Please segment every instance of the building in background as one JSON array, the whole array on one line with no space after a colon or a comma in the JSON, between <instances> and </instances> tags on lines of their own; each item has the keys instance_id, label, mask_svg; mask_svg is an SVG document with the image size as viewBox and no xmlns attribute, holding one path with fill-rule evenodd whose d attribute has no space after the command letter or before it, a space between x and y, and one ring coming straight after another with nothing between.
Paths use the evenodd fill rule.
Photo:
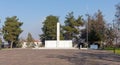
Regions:
<instances>
[{"instance_id":1,"label":"building in background","mask_svg":"<svg viewBox=\"0 0 120 65\"><path fill-rule=\"evenodd\" d=\"M22 48L40 48L42 46L42 42L39 40L34 40L34 42L32 42L28 43L27 41L23 41L22 44Z\"/></svg>"}]
</instances>

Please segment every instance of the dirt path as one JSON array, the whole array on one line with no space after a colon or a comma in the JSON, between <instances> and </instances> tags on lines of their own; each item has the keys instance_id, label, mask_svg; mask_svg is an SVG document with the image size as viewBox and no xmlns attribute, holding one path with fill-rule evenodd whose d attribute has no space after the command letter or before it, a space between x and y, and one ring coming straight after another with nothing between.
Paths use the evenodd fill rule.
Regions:
<instances>
[{"instance_id":1,"label":"dirt path","mask_svg":"<svg viewBox=\"0 0 120 65\"><path fill-rule=\"evenodd\" d=\"M113 53L104 51L96 50L73 50L75 49L67 50L67 49L65 50L61 49L63 50L56 49L58 50L53 49L55 50L41 49L42 50L38 49L40 50L34 49L14 49L12 50L0 50L0 65L120 65L120 55L114 55Z\"/></svg>"}]
</instances>

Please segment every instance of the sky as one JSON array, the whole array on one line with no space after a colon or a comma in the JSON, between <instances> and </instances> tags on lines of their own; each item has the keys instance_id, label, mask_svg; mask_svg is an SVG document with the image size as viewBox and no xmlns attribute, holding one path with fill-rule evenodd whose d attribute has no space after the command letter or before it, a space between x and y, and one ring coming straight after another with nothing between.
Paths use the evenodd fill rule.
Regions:
<instances>
[{"instance_id":1,"label":"sky","mask_svg":"<svg viewBox=\"0 0 120 65\"><path fill-rule=\"evenodd\" d=\"M23 24L21 28L24 30L21 34L20 37L20 38L24 38L25 39L27 37L28 33L31 33L34 39L39 39L39 34L42 34L42 30L41 29L43 26L42 22L45 20L46 16L52 15L60 17L59 18L59 20L62 25L64 24L65 16L69 13L67 12L72 12L72 11L74 12L74 16L76 17L82 15L83 15L84 18L85 16L85 14L89 14L92 15L99 10L101 10L104 16L105 21L108 23L113 22L111 21L115 18L114 16L116 11L115 6L116 4L120 3L120 0L0 0L0 16L1 22L0 26L1 28L3 24L4 25L5 18L8 17L16 16L20 19L18 20L24 23Z\"/></svg>"}]
</instances>

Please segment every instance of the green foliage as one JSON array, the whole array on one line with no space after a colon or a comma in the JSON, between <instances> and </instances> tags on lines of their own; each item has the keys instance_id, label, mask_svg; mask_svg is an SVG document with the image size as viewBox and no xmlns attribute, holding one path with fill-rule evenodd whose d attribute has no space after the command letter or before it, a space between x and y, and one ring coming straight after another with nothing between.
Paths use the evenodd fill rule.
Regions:
<instances>
[{"instance_id":1,"label":"green foliage","mask_svg":"<svg viewBox=\"0 0 120 65\"><path fill-rule=\"evenodd\" d=\"M98 13L96 13L94 17L90 16L88 16L88 24L87 22L88 26L88 41L91 42L100 41L104 41L105 39L105 31L106 27L105 26L105 22L103 18L102 12L99 10L98 9Z\"/></svg>"},{"instance_id":2,"label":"green foliage","mask_svg":"<svg viewBox=\"0 0 120 65\"><path fill-rule=\"evenodd\" d=\"M43 29L42 27L43 34L40 35L41 38L45 38L47 40L56 40L56 36L57 26L57 22L59 22L59 18L56 16L51 15L47 16L45 21L43 23Z\"/></svg>"},{"instance_id":3,"label":"green foliage","mask_svg":"<svg viewBox=\"0 0 120 65\"><path fill-rule=\"evenodd\" d=\"M2 39L0 37L0 50L2 46Z\"/></svg>"},{"instance_id":4,"label":"green foliage","mask_svg":"<svg viewBox=\"0 0 120 65\"><path fill-rule=\"evenodd\" d=\"M115 54L119 54L120 56L120 48L109 47L105 47L104 50L108 50L112 52L116 51L115 52Z\"/></svg>"},{"instance_id":5,"label":"green foliage","mask_svg":"<svg viewBox=\"0 0 120 65\"><path fill-rule=\"evenodd\" d=\"M116 33L115 35L114 33L114 29L110 27L110 29L108 25L108 28L107 27L106 32L105 36L106 34L106 39L105 39L107 43L106 47L107 46L113 46L113 42L115 38Z\"/></svg>"},{"instance_id":6,"label":"green foliage","mask_svg":"<svg viewBox=\"0 0 120 65\"><path fill-rule=\"evenodd\" d=\"M117 41L115 42L118 43L120 42L119 39L120 41L120 4L119 2L116 6L116 8L115 19L113 23L114 23L114 27L115 37Z\"/></svg>"},{"instance_id":7,"label":"green foliage","mask_svg":"<svg viewBox=\"0 0 120 65\"><path fill-rule=\"evenodd\" d=\"M66 32L63 34L67 35L65 37L65 39L73 39L71 38L76 37L76 34L77 36L80 32L80 31L79 27L83 25L84 24L82 18L82 16L79 16L76 20L74 17L73 12L69 13L68 12L68 16L67 14L65 18L67 19L64 21L65 25L63 28L63 30Z\"/></svg>"},{"instance_id":8,"label":"green foliage","mask_svg":"<svg viewBox=\"0 0 120 65\"><path fill-rule=\"evenodd\" d=\"M64 40L63 32L61 30L60 35L60 40Z\"/></svg>"},{"instance_id":9,"label":"green foliage","mask_svg":"<svg viewBox=\"0 0 120 65\"><path fill-rule=\"evenodd\" d=\"M93 42L101 40L100 38L100 34L95 31L96 30L91 30L91 31L88 35L88 41Z\"/></svg>"},{"instance_id":10,"label":"green foliage","mask_svg":"<svg viewBox=\"0 0 120 65\"><path fill-rule=\"evenodd\" d=\"M17 45L16 44L17 48L21 48L23 43L26 41L25 39L21 37L21 39L20 37Z\"/></svg>"},{"instance_id":11,"label":"green foliage","mask_svg":"<svg viewBox=\"0 0 120 65\"><path fill-rule=\"evenodd\" d=\"M28 43L33 42L34 42L34 40L31 34L32 33L28 33L27 40Z\"/></svg>"},{"instance_id":12,"label":"green foliage","mask_svg":"<svg viewBox=\"0 0 120 65\"><path fill-rule=\"evenodd\" d=\"M18 42L19 43L15 45L17 46L15 47L20 48L22 47L22 43Z\"/></svg>"},{"instance_id":13,"label":"green foliage","mask_svg":"<svg viewBox=\"0 0 120 65\"><path fill-rule=\"evenodd\" d=\"M6 41L11 42L11 49L13 45L13 42L16 46L17 43L16 43L19 39L18 38L20 34L21 34L23 30L21 30L21 28L19 27L21 27L23 23L18 21L20 20L16 17L18 16L15 16L11 17L7 17L3 27L3 31L2 31L4 35L5 36L3 36Z\"/></svg>"},{"instance_id":14,"label":"green foliage","mask_svg":"<svg viewBox=\"0 0 120 65\"><path fill-rule=\"evenodd\" d=\"M35 45L34 42L30 42L30 43L27 42L26 46L27 44L27 48L34 48Z\"/></svg>"},{"instance_id":15,"label":"green foliage","mask_svg":"<svg viewBox=\"0 0 120 65\"><path fill-rule=\"evenodd\" d=\"M0 37L0 46L2 43L2 39Z\"/></svg>"},{"instance_id":16,"label":"green foliage","mask_svg":"<svg viewBox=\"0 0 120 65\"><path fill-rule=\"evenodd\" d=\"M32 33L28 33L27 40L27 47L30 48L34 47L34 40L31 34Z\"/></svg>"},{"instance_id":17,"label":"green foliage","mask_svg":"<svg viewBox=\"0 0 120 65\"><path fill-rule=\"evenodd\" d=\"M119 2L116 6L115 4L116 10L115 17L115 21L119 28L120 24L120 4Z\"/></svg>"}]
</instances>

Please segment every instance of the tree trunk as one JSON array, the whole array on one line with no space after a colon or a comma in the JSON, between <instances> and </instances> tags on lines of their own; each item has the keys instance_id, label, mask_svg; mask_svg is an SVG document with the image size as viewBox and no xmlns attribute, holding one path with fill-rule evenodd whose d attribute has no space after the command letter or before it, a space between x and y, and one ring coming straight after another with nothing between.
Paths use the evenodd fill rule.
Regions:
<instances>
[{"instance_id":1,"label":"tree trunk","mask_svg":"<svg viewBox=\"0 0 120 65\"><path fill-rule=\"evenodd\" d=\"M10 48L12 49L13 47L13 42L12 40Z\"/></svg>"},{"instance_id":2,"label":"tree trunk","mask_svg":"<svg viewBox=\"0 0 120 65\"><path fill-rule=\"evenodd\" d=\"M100 41L100 49L104 48L103 47L103 43L104 42Z\"/></svg>"}]
</instances>

